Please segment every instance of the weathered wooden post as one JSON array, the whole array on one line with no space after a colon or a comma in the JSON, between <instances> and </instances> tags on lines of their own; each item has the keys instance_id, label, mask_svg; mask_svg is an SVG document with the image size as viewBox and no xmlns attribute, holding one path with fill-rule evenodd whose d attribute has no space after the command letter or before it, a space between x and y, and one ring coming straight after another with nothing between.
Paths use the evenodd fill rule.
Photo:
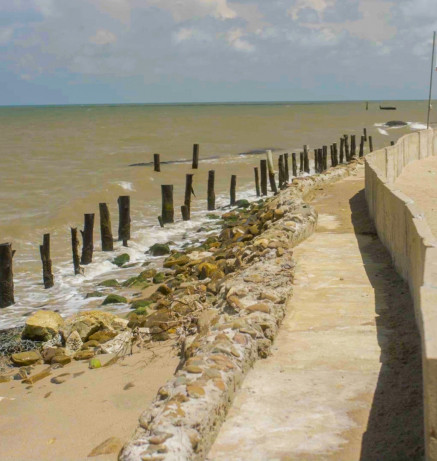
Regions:
<instances>
[{"instance_id":1,"label":"weathered wooden post","mask_svg":"<svg viewBox=\"0 0 437 461\"><path fill-rule=\"evenodd\" d=\"M297 166L296 153L292 153L292 173L294 177L297 177Z\"/></svg>"},{"instance_id":2,"label":"weathered wooden post","mask_svg":"<svg viewBox=\"0 0 437 461\"><path fill-rule=\"evenodd\" d=\"M367 129L365 128L364 127L363 132L365 142L367 142Z\"/></svg>"},{"instance_id":3,"label":"weathered wooden post","mask_svg":"<svg viewBox=\"0 0 437 461\"><path fill-rule=\"evenodd\" d=\"M392 146L396 143L394 141L390 141L390 145Z\"/></svg>"},{"instance_id":4,"label":"weathered wooden post","mask_svg":"<svg viewBox=\"0 0 437 461\"><path fill-rule=\"evenodd\" d=\"M84 214L84 231L81 230L82 239L83 239L81 260L80 263L84 265L90 264L92 262L93 250L93 237L94 217L94 213L89 214Z\"/></svg>"},{"instance_id":5,"label":"weathered wooden post","mask_svg":"<svg viewBox=\"0 0 437 461\"><path fill-rule=\"evenodd\" d=\"M211 169L208 173L208 177L207 196L207 200L208 210L210 211L215 210L215 171Z\"/></svg>"},{"instance_id":6,"label":"weathered wooden post","mask_svg":"<svg viewBox=\"0 0 437 461\"><path fill-rule=\"evenodd\" d=\"M345 145L344 142L344 138L340 138L340 156L339 160L341 164L342 163L344 162L344 149Z\"/></svg>"},{"instance_id":7,"label":"weathered wooden post","mask_svg":"<svg viewBox=\"0 0 437 461\"><path fill-rule=\"evenodd\" d=\"M284 165L285 179L286 183L288 183L290 179L289 166L289 153L285 153L284 156Z\"/></svg>"},{"instance_id":8,"label":"weathered wooden post","mask_svg":"<svg viewBox=\"0 0 437 461\"><path fill-rule=\"evenodd\" d=\"M335 166L333 146L331 143L330 148L330 154L331 162L331 166Z\"/></svg>"},{"instance_id":9,"label":"weathered wooden post","mask_svg":"<svg viewBox=\"0 0 437 461\"><path fill-rule=\"evenodd\" d=\"M184 199L184 205L187 209L185 212L185 219L184 216L184 211L183 214L183 220L190 220L191 202L191 196L193 193L193 185L192 187L193 179L194 174L186 174L185 194Z\"/></svg>"},{"instance_id":10,"label":"weathered wooden post","mask_svg":"<svg viewBox=\"0 0 437 461\"><path fill-rule=\"evenodd\" d=\"M327 155L327 145L323 146L323 169L325 172L328 168Z\"/></svg>"},{"instance_id":11,"label":"weathered wooden post","mask_svg":"<svg viewBox=\"0 0 437 461\"><path fill-rule=\"evenodd\" d=\"M348 135L344 135L344 140L345 154L346 162L349 162L350 160L349 143L348 139Z\"/></svg>"},{"instance_id":12,"label":"weathered wooden post","mask_svg":"<svg viewBox=\"0 0 437 461\"><path fill-rule=\"evenodd\" d=\"M278 192L275 179L275 176L273 164L272 151L268 149L267 154L267 161L269 180L271 189L274 194L277 194Z\"/></svg>"},{"instance_id":13,"label":"weathered wooden post","mask_svg":"<svg viewBox=\"0 0 437 461\"><path fill-rule=\"evenodd\" d=\"M160 227L163 228L164 228L164 223L162 217L163 216L158 216L158 219L157 217Z\"/></svg>"},{"instance_id":14,"label":"weathered wooden post","mask_svg":"<svg viewBox=\"0 0 437 461\"><path fill-rule=\"evenodd\" d=\"M267 160L260 160L261 181L261 192L264 197L268 194L267 189Z\"/></svg>"},{"instance_id":15,"label":"weathered wooden post","mask_svg":"<svg viewBox=\"0 0 437 461\"><path fill-rule=\"evenodd\" d=\"M230 190L230 205L233 206L236 204L236 187L237 177L236 175L232 175L231 177Z\"/></svg>"},{"instance_id":16,"label":"weathered wooden post","mask_svg":"<svg viewBox=\"0 0 437 461\"><path fill-rule=\"evenodd\" d=\"M99 203L100 225L101 237L102 247L102 251L113 251L113 239L111 222L110 215L108 207L106 203Z\"/></svg>"},{"instance_id":17,"label":"weathered wooden post","mask_svg":"<svg viewBox=\"0 0 437 461\"><path fill-rule=\"evenodd\" d=\"M259 173L258 167L254 167L255 182L256 194L258 198L261 194L260 190Z\"/></svg>"},{"instance_id":18,"label":"weathered wooden post","mask_svg":"<svg viewBox=\"0 0 437 461\"><path fill-rule=\"evenodd\" d=\"M334 166L338 166L338 154L337 143L333 143L334 159L334 164L335 162Z\"/></svg>"},{"instance_id":19,"label":"weathered wooden post","mask_svg":"<svg viewBox=\"0 0 437 461\"><path fill-rule=\"evenodd\" d=\"M4 243L0 245L0 308L4 308L14 304L14 294L13 271L13 257L15 252L12 248L11 243Z\"/></svg>"},{"instance_id":20,"label":"weathered wooden post","mask_svg":"<svg viewBox=\"0 0 437 461\"><path fill-rule=\"evenodd\" d=\"M160 154L156 153L154 155L154 171L156 172L160 172Z\"/></svg>"},{"instance_id":21,"label":"weathered wooden post","mask_svg":"<svg viewBox=\"0 0 437 461\"><path fill-rule=\"evenodd\" d=\"M356 137L355 135L351 135L351 141L350 156L352 159L355 158L356 154Z\"/></svg>"},{"instance_id":22,"label":"weathered wooden post","mask_svg":"<svg viewBox=\"0 0 437 461\"><path fill-rule=\"evenodd\" d=\"M186 205L182 205L181 208L181 213L183 221L187 221L190 220L190 212L187 206Z\"/></svg>"},{"instance_id":23,"label":"weathered wooden post","mask_svg":"<svg viewBox=\"0 0 437 461\"><path fill-rule=\"evenodd\" d=\"M162 203L162 211L161 218L163 224L172 223L174 222L174 216L173 193L173 185L161 185Z\"/></svg>"},{"instance_id":24,"label":"weathered wooden post","mask_svg":"<svg viewBox=\"0 0 437 461\"><path fill-rule=\"evenodd\" d=\"M302 152L300 152L300 159L299 172L301 175L304 171L304 153Z\"/></svg>"},{"instance_id":25,"label":"weathered wooden post","mask_svg":"<svg viewBox=\"0 0 437 461\"><path fill-rule=\"evenodd\" d=\"M309 160L308 150L308 146L306 145L303 146L304 152L304 170L306 173L310 173Z\"/></svg>"},{"instance_id":26,"label":"weathered wooden post","mask_svg":"<svg viewBox=\"0 0 437 461\"><path fill-rule=\"evenodd\" d=\"M373 152L373 143L372 136L370 136L368 137L369 145L369 152Z\"/></svg>"},{"instance_id":27,"label":"weathered wooden post","mask_svg":"<svg viewBox=\"0 0 437 461\"><path fill-rule=\"evenodd\" d=\"M283 155L279 155L278 160L278 175L279 189L283 189L285 180L284 179L284 162Z\"/></svg>"},{"instance_id":28,"label":"weathered wooden post","mask_svg":"<svg viewBox=\"0 0 437 461\"><path fill-rule=\"evenodd\" d=\"M119 196L118 200L119 214L118 240L123 242L123 246L128 246L128 240L130 240L130 226L131 222L130 215L130 196Z\"/></svg>"},{"instance_id":29,"label":"weathered wooden post","mask_svg":"<svg viewBox=\"0 0 437 461\"><path fill-rule=\"evenodd\" d=\"M365 137L363 136L361 136L360 146L359 153L359 157L363 157L364 153L364 147Z\"/></svg>"},{"instance_id":30,"label":"weathered wooden post","mask_svg":"<svg viewBox=\"0 0 437 461\"><path fill-rule=\"evenodd\" d=\"M318 165L318 149L314 149L314 172L317 173L318 173L319 166Z\"/></svg>"},{"instance_id":31,"label":"weathered wooden post","mask_svg":"<svg viewBox=\"0 0 437 461\"><path fill-rule=\"evenodd\" d=\"M79 249L79 241L78 237L77 228L71 228L71 233L72 253L74 270L74 274L77 275L85 273L83 269L80 265L79 252L78 247Z\"/></svg>"},{"instance_id":32,"label":"weathered wooden post","mask_svg":"<svg viewBox=\"0 0 437 461\"><path fill-rule=\"evenodd\" d=\"M43 273L43 282L46 289L53 287L54 283L54 277L52 271L52 262L50 256L50 234L44 234L43 239L43 245L40 245L40 254L42 263Z\"/></svg>"},{"instance_id":33,"label":"weathered wooden post","mask_svg":"<svg viewBox=\"0 0 437 461\"><path fill-rule=\"evenodd\" d=\"M198 169L199 157L199 144L194 144L193 147L193 152L192 165L192 169Z\"/></svg>"}]
</instances>

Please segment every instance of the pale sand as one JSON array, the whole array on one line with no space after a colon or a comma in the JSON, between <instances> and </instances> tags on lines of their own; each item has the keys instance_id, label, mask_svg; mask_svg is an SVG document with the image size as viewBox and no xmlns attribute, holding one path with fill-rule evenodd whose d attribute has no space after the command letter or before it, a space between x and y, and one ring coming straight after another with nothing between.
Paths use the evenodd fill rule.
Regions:
<instances>
[{"instance_id":1,"label":"pale sand","mask_svg":"<svg viewBox=\"0 0 437 461\"><path fill-rule=\"evenodd\" d=\"M428 157L428 158L413 162L405 167L400 175L395 182L395 186L409 197L414 200L417 205L425 214L429 227L437 239L437 157Z\"/></svg>"},{"instance_id":2,"label":"pale sand","mask_svg":"<svg viewBox=\"0 0 437 461\"><path fill-rule=\"evenodd\" d=\"M34 461L105 460L116 460L118 453L88 458L88 454L97 446L110 437L119 437L123 443L130 437L137 425L139 415L146 409L155 396L157 391L173 374L179 362L171 342L156 343L150 351L134 351L133 356L127 356L113 365L103 368L92 370L88 369L88 361L71 363L62 368L53 371L52 375L30 386L17 381L0 384L0 457L2 461L13 460ZM58 384L51 383L51 378L66 374L64 383ZM48 365L40 365L37 369L45 369Z\"/></svg>"}]
</instances>

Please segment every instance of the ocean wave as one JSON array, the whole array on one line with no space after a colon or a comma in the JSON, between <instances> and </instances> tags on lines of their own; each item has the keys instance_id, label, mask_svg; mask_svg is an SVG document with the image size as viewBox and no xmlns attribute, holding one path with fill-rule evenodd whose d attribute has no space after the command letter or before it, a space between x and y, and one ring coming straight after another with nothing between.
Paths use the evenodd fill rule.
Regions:
<instances>
[{"instance_id":1,"label":"ocean wave","mask_svg":"<svg viewBox=\"0 0 437 461\"><path fill-rule=\"evenodd\" d=\"M388 132L385 130L381 128L378 128L378 132L383 135L388 136Z\"/></svg>"},{"instance_id":2,"label":"ocean wave","mask_svg":"<svg viewBox=\"0 0 437 461\"><path fill-rule=\"evenodd\" d=\"M422 130L427 128L428 127L424 124L420 122L407 122L408 125L410 129L415 130Z\"/></svg>"},{"instance_id":3,"label":"ocean wave","mask_svg":"<svg viewBox=\"0 0 437 461\"><path fill-rule=\"evenodd\" d=\"M123 181L118 181L120 182L116 182L116 184L125 190L129 191L133 191L135 190L133 185L131 182Z\"/></svg>"}]
</instances>

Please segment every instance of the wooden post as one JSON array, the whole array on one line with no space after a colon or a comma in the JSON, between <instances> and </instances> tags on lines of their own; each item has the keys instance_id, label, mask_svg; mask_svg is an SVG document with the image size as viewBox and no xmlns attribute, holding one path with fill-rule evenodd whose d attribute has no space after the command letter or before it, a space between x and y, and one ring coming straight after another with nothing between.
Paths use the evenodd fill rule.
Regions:
<instances>
[{"instance_id":1,"label":"wooden post","mask_svg":"<svg viewBox=\"0 0 437 461\"><path fill-rule=\"evenodd\" d=\"M288 185L289 179L290 181L289 164L289 153L285 153L284 156L284 164L285 180Z\"/></svg>"},{"instance_id":2,"label":"wooden post","mask_svg":"<svg viewBox=\"0 0 437 461\"><path fill-rule=\"evenodd\" d=\"M50 256L50 234L44 234L43 239L43 245L40 245L40 254L42 263L43 271L43 282L46 289L53 287L54 283L54 279L52 271L52 262Z\"/></svg>"},{"instance_id":3,"label":"wooden post","mask_svg":"<svg viewBox=\"0 0 437 461\"><path fill-rule=\"evenodd\" d=\"M4 243L0 245L0 308L4 308L9 306L15 303L14 298L13 268L13 257L15 253L12 249L11 243Z\"/></svg>"},{"instance_id":4,"label":"wooden post","mask_svg":"<svg viewBox=\"0 0 437 461\"><path fill-rule=\"evenodd\" d=\"M186 205L182 205L181 208L181 212L183 221L187 221L190 220L190 213L188 207Z\"/></svg>"},{"instance_id":5,"label":"wooden post","mask_svg":"<svg viewBox=\"0 0 437 461\"><path fill-rule=\"evenodd\" d=\"M160 172L160 154L156 153L154 155L154 171L156 172Z\"/></svg>"},{"instance_id":6,"label":"wooden post","mask_svg":"<svg viewBox=\"0 0 437 461\"><path fill-rule=\"evenodd\" d=\"M365 137L363 136L361 136L360 146L359 153L359 157L363 157L364 153L364 147Z\"/></svg>"},{"instance_id":7,"label":"wooden post","mask_svg":"<svg viewBox=\"0 0 437 461\"><path fill-rule=\"evenodd\" d=\"M84 272L83 268L80 265L79 252L78 247L79 249L79 241L77 232L77 228L71 228L71 232L72 252L73 259L74 273L76 275L83 274Z\"/></svg>"},{"instance_id":8,"label":"wooden post","mask_svg":"<svg viewBox=\"0 0 437 461\"><path fill-rule=\"evenodd\" d=\"M348 139L348 135L344 135L344 139L345 155L346 162L349 162L350 160L349 144Z\"/></svg>"},{"instance_id":9,"label":"wooden post","mask_svg":"<svg viewBox=\"0 0 437 461\"><path fill-rule=\"evenodd\" d=\"M338 166L338 154L337 143L333 143L334 159L334 166Z\"/></svg>"},{"instance_id":10,"label":"wooden post","mask_svg":"<svg viewBox=\"0 0 437 461\"><path fill-rule=\"evenodd\" d=\"M341 164L344 162L344 146L345 148L344 138L341 138L340 141L340 156L339 160Z\"/></svg>"},{"instance_id":11,"label":"wooden post","mask_svg":"<svg viewBox=\"0 0 437 461\"><path fill-rule=\"evenodd\" d=\"M113 239L111 222L110 215L108 207L106 203L99 203L100 221L100 226L102 247L102 251L113 251Z\"/></svg>"},{"instance_id":12,"label":"wooden post","mask_svg":"<svg viewBox=\"0 0 437 461\"><path fill-rule=\"evenodd\" d=\"M130 225L131 221L130 216L130 196L121 196L118 199L119 215L118 240L123 242L123 246L128 246L128 240L130 240Z\"/></svg>"},{"instance_id":13,"label":"wooden post","mask_svg":"<svg viewBox=\"0 0 437 461\"><path fill-rule=\"evenodd\" d=\"M370 136L368 137L369 145L369 152L373 152L373 143L372 136Z\"/></svg>"},{"instance_id":14,"label":"wooden post","mask_svg":"<svg viewBox=\"0 0 437 461\"><path fill-rule=\"evenodd\" d=\"M308 146L306 145L303 146L304 150L304 170L306 173L310 173L309 163Z\"/></svg>"},{"instance_id":15,"label":"wooden post","mask_svg":"<svg viewBox=\"0 0 437 461\"><path fill-rule=\"evenodd\" d=\"M318 171L318 153L317 149L314 149L314 171L317 175Z\"/></svg>"},{"instance_id":16,"label":"wooden post","mask_svg":"<svg viewBox=\"0 0 437 461\"><path fill-rule=\"evenodd\" d=\"M193 174L186 174L186 180L185 191L184 204L187 208L187 210L185 216L188 219L182 218L185 220L190 220L191 202L191 196L193 193L193 188L192 184L193 182Z\"/></svg>"},{"instance_id":17,"label":"wooden post","mask_svg":"<svg viewBox=\"0 0 437 461\"><path fill-rule=\"evenodd\" d=\"M327 145L323 146L323 171L326 171L328 169L327 154Z\"/></svg>"},{"instance_id":18,"label":"wooden post","mask_svg":"<svg viewBox=\"0 0 437 461\"><path fill-rule=\"evenodd\" d=\"M363 130L364 139L367 143L367 130L365 127Z\"/></svg>"},{"instance_id":19,"label":"wooden post","mask_svg":"<svg viewBox=\"0 0 437 461\"><path fill-rule=\"evenodd\" d=\"M164 228L164 224L163 220L161 216L158 216L158 220L161 228Z\"/></svg>"},{"instance_id":20,"label":"wooden post","mask_svg":"<svg viewBox=\"0 0 437 461\"><path fill-rule=\"evenodd\" d=\"M192 165L192 169L198 169L199 157L199 144L194 144L193 147L193 154Z\"/></svg>"},{"instance_id":21,"label":"wooden post","mask_svg":"<svg viewBox=\"0 0 437 461\"><path fill-rule=\"evenodd\" d=\"M351 141L350 156L351 158L355 158L356 154L356 137L355 135L351 135Z\"/></svg>"},{"instance_id":22,"label":"wooden post","mask_svg":"<svg viewBox=\"0 0 437 461\"><path fill-rule=\"evenodd\" d=\"M392 146L396 143L394 141L390 141L390 145Z\"/></svg>"},{"instance_id":23,"label":"wooden post","mask_svg":"<svg viewBox=\"0 0 437 461\"><path fill-rule=\"evenodd\" d=\"M82 248L82 252L81 259L80 263L84 265L90 264L92 262L93 250L93 237L94 217L94 213L90 214L84 214L84 229L81 233L83 241Z\"/></svg>"},{"instance_id":24,"label":"wooden post","mask_svg":"<svg viewBox=\"0 0 437 461\"><path fill-rule=\"evenodd\" d=\"M297 177L297 166L296 153L292 153L292 173L294 177Z\"/></svg>"},{"instance_id":25,"label":"wooden post","mask_svg":"<svg viewBox=\"0 0 437 461\"><path fill-rule=\"evenodd\" d=\"M161 216L163 224L172 223L174 222L174 216L173 193L173 185L161 185L162 201L162 214Z\"/></svg>"},{"instance_id":26,"label":"wooden post","mask_svg":"<svg viewBox=\"0 0 437 461\"><path fill-rule=\"evenodd\" d=\"M231 177L230 192L230 205L233 206L236 204L236 187L237 177L236 175L232 175Z\"/></svg>"},{"instance_id":27,"label":"wooden post","mask_svg":"<svg viewBox=\"0 0 437 461\"><path fill-rule=\"evenodd\" d=\"M267 160L260 160L261 183L261 192L264 197L268 194L267 189Z\"/></svg>"},{"instance_id":28,"label":"wooden post","mask_svg":"<svg viewBox=\"0 0 437 461\"><path fill-rule=\"evenodd\" d=\"M335 166L334 156L333 145L330 145L330 154L331 162L331 166Z\"/></svg>"},{"instance_id":29,"label":"wooden post","mask_svg":"<svg viewBox=\"0 0 437 461\"><path fill-rule=\"evenodd\" d=\"M255 182L256 194L258 198L261 194L260 190L259 173L258 167L254 167Z\"/></svg>"},{"instance_id":30,"label":"wooden post","mask_svg":"<svg viewBox=\"0 0 437 461\"><path fill-rule=\"evenodd\" d=\"M300 152L300 161L299 170L300 174L303 173L304 169L304 153L302 152Z\"/></svg>"},{"instance_id":31,"label":"wooden post","mask_svg":"<svg viewBox=\"0 0 437 461\"><path fill-rule=\"evenodd\" d=\"M283 189L285 184L285 180L284 163L284 159L283 155L279 155L278 160L278 171L279 185L279 189Z\"/></svg>"},{"instance_id":32,"label":"wooden post","mask_svg":"<svg viewBox=\"0 0 437 461\"><path fill-rule=\"evenodd\" d=\"M274 171L272 154L271 150L267 150L267 161L269 180L271 189L274 194L277 194L278 192L275 179L275 175Z\"/></svg>"},{"instance_id":33,"label":"wooden post","mask_svg":"<svg viewBox=\"0 0 437 461\"><path fill-rule=\"evenodd\" d=\"M210 211L215 210L215 171L211 169L208 173L208 181L207 194L207 198L208 210Z\"/></svg>"}]
</instances>

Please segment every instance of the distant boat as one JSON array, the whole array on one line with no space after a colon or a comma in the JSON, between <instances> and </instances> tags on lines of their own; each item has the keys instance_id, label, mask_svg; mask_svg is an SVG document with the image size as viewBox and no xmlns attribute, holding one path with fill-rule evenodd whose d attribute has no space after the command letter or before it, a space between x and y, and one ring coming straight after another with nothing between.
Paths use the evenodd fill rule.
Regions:
<instances>
[{"instance_id":1,"label":"distant boat","mask_svg":"<svg viewBox=\"0 0 437 461\"><path fill-rule=\"evenodd\" d=\"M393 106L380 106L382 105L379 106L380 110L397 110L397 108Z\"/></svg>"}]
</instances>

